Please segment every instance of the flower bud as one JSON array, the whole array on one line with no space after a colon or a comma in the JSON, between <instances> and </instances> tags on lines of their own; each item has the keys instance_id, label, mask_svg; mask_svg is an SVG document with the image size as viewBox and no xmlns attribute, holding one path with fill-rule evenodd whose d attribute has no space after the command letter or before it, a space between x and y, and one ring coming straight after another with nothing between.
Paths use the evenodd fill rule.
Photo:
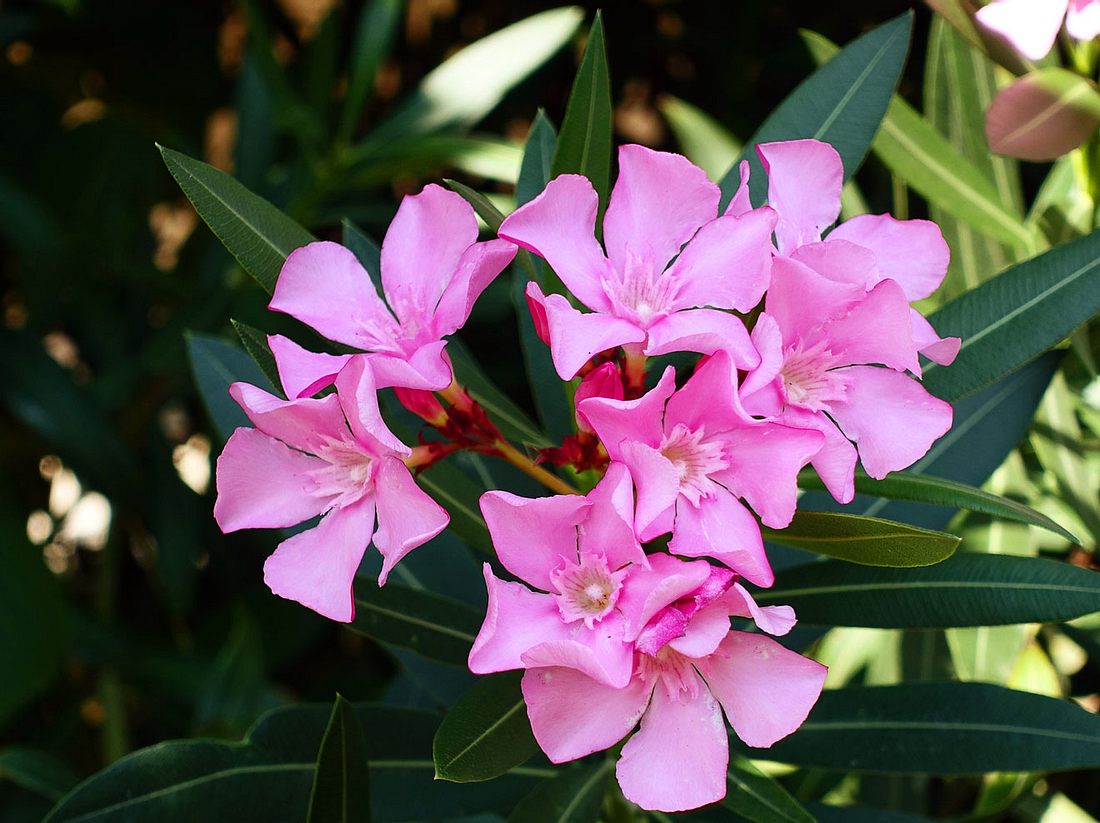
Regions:
<instances>
[{"instance_id":1,"label":"flower bud","mask_svg":"<svg viewBox=\"0 0 1100 823\"><path fill-rule=\"evenodd\" d=\"M448 418L446 411L433 392L424 390L395 387L394 392L399 402L407 409L432 425L438 427L445 425Z\"/></svg>"},{"instance_id":2,"label":"flower bud","mask_svg":"<svg viewBox=\"0 0 1100 823\"><path fill-rule=\"evenodd\" d=\"M580 410L581 401L591 397L601 397L619 400L624 399L624 393L621 375L618 365L612 362L606 362L588 373L576 390L574 400L576 410L576 422L579 430L591 434L593 430Z\"/></svg>"}]
</instances>

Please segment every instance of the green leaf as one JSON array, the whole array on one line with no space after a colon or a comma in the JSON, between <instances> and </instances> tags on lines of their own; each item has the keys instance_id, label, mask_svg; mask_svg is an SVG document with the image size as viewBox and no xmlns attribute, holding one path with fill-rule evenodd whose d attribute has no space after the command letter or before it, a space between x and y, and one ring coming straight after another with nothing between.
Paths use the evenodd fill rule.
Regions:
<instances>
[{"instance_id":1,"label":"green leaf","mask_svg":"<svg viewBox=\"0 0 1100 823\"><path fill-rule=\"evenodd\" d=\"M912 27L912 12L907 12L859 37L799 85L768 118L747 143L740 159L749 161L752 166L750 184L754 202L763 202L766 197L766 176L755 153L755 145L772 141L812 138L831 143L841 155L846 179L851 176L861 164L888 106L904 63ZM720 182L724 205L733 197L740 179L737 162Z\"/></svg>"},{"instance_id":2,"label":"green leaf","mask_svg":"<svg viewBox=\"0 0 1100 823\"><path fill-rule=\"evenodd\" d=\"M0 782L9 781L34 794L55 803L77 783L78 779L66 763L43 751L20 747L10 747L0 750Z\"/></svg>"},{"instance_id":3,"label":"green leaf","mask_svg":"<svg viewBox=\"0 0 1100 823\"><path fill-rule=\"evenodd\" d=\"M763 535L771 541L859 564L900 568L919 567L938 563L951 556L959 542L958 536L874 518L842 513L802 511L795 514L789 527L779 530L762 528Z\"/></svg>"},{"instance_id":4,"label":"green leaf","mask_svg":"<svg viewBox=\"0 0 1100 823\"><path fill-rule=\"evenodd\" d=\"M344 219L341 223L342 231L342 243L353 252L372 280L377 288L380 275L380 247L375 240L348 219Z\"/></svg>"},{"instance_id":5,"label":"green leaf","mask_svg":"<svg viewBox=\"0 0 1100 823\"><path fill-rule=\"evenodd\" d=\"M756 594L759 603L792 605L803 623L876 628L948 628L1068 620L1096 611L1100 598L1100 573L1052 560L992 554L962 553L934 566L902 570L860 566L831 561L801 565L779 573L772 589Z\"/></svg>"},{"instance_id":6,"label":"green leaf","mask_svg":"<svg viewBox=\"0 0 1100 823\"><path fill-rule=\"evenodd\" d=\"M437 463L417 476L417 482L432 498L446 509L451 517L448 529L468 545L490 556L495 556L485 522L480 513L478 501L484 489L480 488L462 472L448 463Z\"/></svg>"},{"instance_id":7,"label":"green leaf","mask_svg":"<svg viewBox=\"0 0 1100 823\"><path fill-rule=\"evenodd\" d=\"M814 823L814 818L776 781L762 772L748 759L732 751L727 777L728 790L722 806L755 823Z\"/></svg>"},{"instance_id":8,"label":"green leaf","mask_svg":"<svg viewBox=\"0 0 1100 823\"><path fill-rule=\"evenodd\" d=\"M566 173L582 174L591 181L600 199L600 214L606 209L610 186L610 170L612 146L612 108L609 73L604 42L602 15L598 11L591 27L587 44L574 82L558 137L552 168L551 178Z\"/></svg>"},{"instance_id":9,"label":"green leaf","mask_svg":"<svg viewBox=\"0 0 1100 823\"><path fill-rule=\"evenodd\" d=\"M267 341L267 335L259 329L231 318L231 324L238 335L245 350L253 360L273 386L282 386L275 360Z\"/></svg>"},{"instance_id":10,"label":"green leaf","mask_svg":"<svg viewBox=\"0 0 1100 823\"><path fill-rule=\"evenodd\" d=\"M214 336L193 333L187 336L188 353L195 382L205 406L224 442L237 427L252 425L244 413L228 393L230 384L240 381L247 382L269 391L275 391L261 370L243 349Z\"/></svg>"},{"instance_id":11,"label":"green leaf","mask_svg":"<svg viewBox=\"0 0 1100 823\"><path fill-rule=\"evenodd\" d=\"M1037 257L1012 267L995 278L964 294L930 316L929 320L942 336L962 337L960 354L949 368L931 362L924 368L924 385L932 393L948 401L957 400L1036 358L1100 310L1100 231L1057 247Z\"/></svg>"},{"instance_id":12,"label":"green leaf","mask_svg":"<svg viewBox=\"0 0 1100 823\"><path fill-rule=\"evenodd\" d=\"M431 659L465 666L470 649L482 623L483 614L468 605L434 593L411 589L392 582L382 588L361 576L355 579L355 617L349 628L356 632L384 642L410 648Z\"/></svg>"},{"instance_id":13,"label":"green leaf","mask_svg":"<svg viewBox=\"0 0 1100 823\"><path fill-rule=\"evenodd\" d=\"M955 149L942 134L899 96L894 94L872 146L875 152L892 171L933 204L990 235L1025 248L1031 246L1031 235L1021 217L1002 204L1001 197L991 181ZM816 61L822 62L837 52L838 48L822 36L807 32L803 36Z\"/></svg>"},{"instance_id":14,"label":"green leaf","mask_svg":"<svg viewBox=\"0 0 1100 823\"><path fill-rule=\"evenodd\" d=\"M322 739L316 765L316 771L310 795L307 823L354 823L361 821L367 823L371 820L369 785L369 774L365 740L360 722L351 704L338 694L334 703L330 719Z\"/></svg>"},{"instance_id":15,"label":"green leaf","mask_svg":"<svg viewBox=\"0 0 1100 823\"><path fill-rule=\"evenodd\" d=\"M432 749L437 778L460 783L490 780L525 762L539 749L532 734L520 685L523 672L516 671L490 675L478 679L472 688L450 709L435 736Z\"/></svg>"},{"instance_id":16,"label":"green leaf","mask_svg":"<svg viewBox=\"0 0 1100 823\"><path fill-rule=\"evenodd\" d=\"M657 102L658 108L668 122L683 153L690 161L704 170L710 180L719 180L741 153L742 147L739 141L722 125L701 109L679 98L669 95L662 95Z\"/></svg>"},{"instance_id":17,"label":"green leaf","mask_svg":"<svg viewBox=\"0 0 1100 823\"><path fill-rule=\"evenodd\" d=\"M404 3L400 0L370 0L360 13L352 46L348 76L348 85L336 138L345 143L351 136L364 106L370 98L378 69L390 50L398 27L401 21Z\"/></svg>"},{"instance_id":18,"label":"green leaf","mask_svg":"<svg viewBox=\"0 0 1100 823\"><path fill-rule=\"evenodd\" d=\"M1064 537L1072 542L1079 542L1073 534L1042 513L1015 501L965 484L941 478L906 472L891 473L884 480L875 480L859 470L855 476L855 488L857 493L893 500L902 500L973 511L1013 521L1037 526ZM826 486L813 471L802 471L797 481L801 489L824 491Z\"/></svg>"},{"instance_id":19,"label":"green leaf","mask_svg":"<svg viewBox=\"0 0 1100 823\"><path fill-rule=\"evenodd\" d=\"M968 775L996 771L1056 771L1100 766L1100 718L1069 702L986 684L964 683L926 683L879 687L856 687L825 691L802 728L767 751L770 760L856 772L950 775Z\"/></svg>"},{"instance_id":20,"label":"green leaf","mask_svg":"<svg viewBox=\"0 0 1100 823\"><path fill-rule=\"evenodd\" d=\"M492 233L496 234L505 217L487 197L479 192L457 181L450 179L444 179L445 185L465 199L474 209L477 214L486 224Z\"/></svg>"},{"instance_id":21,"label":"green leaf","mask_svg":"<svg viewBox=\"0 0 1100 823\"><path fill-rule=\"evenodd\" d=\"M508 818L509 823L590 823L598 818L607 783L614 767L614 760L607 759L602 762L590 763L563 770L554 778L543 783L517 805Z\"/></svg>"},{"instance_id":22,"label":"green leaf","mask_svg":"<svg viewBox=\"0 0 1100 823\"><path fill-rule=\"evenodd\" d=\"M518 206L527 203L540 193L551 178L552 166L556 150L557 136L554 127L543 109L539 109L533 122L524 147L523 156L517 181L515 199Z\"/></svg>"},{"instance_id":23,"label":"green leaf","mask_svg":"<svg viewBox=\"0 0 1100 823\"><path fill-rule=\"evenodd\" d=\"M583 13L578 7L562 7L537 14L491 34L466 47L437 67L422 80L414 94L403 102L392 116L375 129L360 152L366 153L391 141L448 128L466 129L473 125L494 109L506 93L551 57L572 37L583 18Z\"/></svg>"},{"instance_id":24,"label":"green leaf","mask_svg":"<svg viewBox=\"0 0 1100 823\"><path fill-rule=\"evenodd\" d=\"M273 292L278 275L287 256L295 249L313 242L315 238L297 223L266 200L251 192L230 176L205 163L158 145L166 166L198 213L241 266L255 278L268 293Z\"/></svg>"}]
</instances>

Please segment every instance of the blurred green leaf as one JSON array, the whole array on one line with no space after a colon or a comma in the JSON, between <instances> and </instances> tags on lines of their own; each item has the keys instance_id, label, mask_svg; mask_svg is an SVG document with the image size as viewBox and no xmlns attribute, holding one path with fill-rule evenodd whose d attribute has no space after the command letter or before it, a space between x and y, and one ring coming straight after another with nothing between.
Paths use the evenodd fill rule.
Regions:
<instances>
[{"instance_id":1,"label":"blurred green leaf","mask_svg":"<svg viewBox=\"0 0 1100 823\"><path fill-rule=\"evenodd\" d=\"M956 299L930 316L929 320L942 336L962 337L961 351L950 368L929 362L924 369L924 385L932 393L951 402L964 397L1039 356L1100 310L1100 231L1059 247L1019 264Z\"/></svg>"},{"instance_id":2,"label":"blurred green leaf","mask_svg":"<svg viewBox=\"0 0 1100 823\"><path fill-rule=\"evenodd\" d=\"M462 183L451 179L444 179L445 185L465 199L474 209L477 214L485 223L493 234L496 234L505 217L487 197Z\"/></svg>"},{"instance_id":3,"label":"blurred green leaf","mask_svg":"<svg viewBox=\"0 0 1100 823\"><path fill-rule=\"evenodd\" d=\"M773 112L747 142L740 158L751 163L750 187L754 202L764 202L767 192L767 179L755 151L756 144L811 137L832 144L840 154L846 179L858 169L885 114L905 60L912 27L913 16L911 10L866 33L848 45L835 57L803 81ZM724 205L731 199L739 184L739 165L735 162L720 182Z\"/></svg>"},{"instance_id":4,"label":"blurred green leaf","mask_svg":"<svg viewBox=\"0 0 1100 823\"><path fill-rule=\"evenodd\" d=\"M610 187L610 171L612 147L612 107L609 73L604 42L602 15L598 11L592 24L583 56L576 75L558 137L552 167L551 178L566 173L577 173L589 178L599 197L601 215L606 208Z\"/></svg>"},{"instance_id":5,"label":"blurred green leaf","mask_svg":"<svg viewBox=\"0 0 1100 823\"><path fill-rule=\"evenodd\" d=\"M1029 73L1017 79L998 93L986 114L986 133L991 149L998 154L1034 161L1050 161L1077 148L1095 133L1100 122L1100 94L1091 80L1058 66L1049 66Z\"/></svg>"},{"instance_id":6,"label":"blurred green leaf","mask_svg":"<svg viewBox=\"0 0 1100 823\"><path fill-rule=\"evenodd\" d=\"M778 573L774 587L755 596L761 604L779 603L792 605L802 622L823 625L880 628L943 628L1070 620L1095 611L1100 600L1100 573L1053 560L977 553L960 553L934 566L901 570L855 565L832 561L804 564Z\"/></svg>"},{"instance_id":7,"label":"blurred green leaf","mask_svg":"<svg viewBox=\"0 0 1100 823\"><path fill-rule=\"evenodd\" d=\"M341 31L340 22L341 10L334 6L327 14L304 47L301 57L302 69L303 98L313 115L318 143L326 138L330 124L329 112L335 83Z\"/></svg>"},{"instance_id":8,"label":"blurred green leaf","mask_svg":"<svg viewBox=\"0 0 1100 823\"><path fill-rule=\"evenodd\" d=\"M796 513L790 525L783 529L761 528L762 534L770 541L859 564L900 568L919 567L938 563L951 556L960 540L954 535L883 520L845 513L801 511Z\"/></svg>"},{"instance_id":9,"label":"blurred green leaf","mask_svg":"<svg viewBox=\"0 0 1100 823\"><path fill-rule=\"evenodd\" d=\"M231 177L209 165L162 146L158 146L167 167L199 214L231 254L269 293L273 292L278 275L287 256L295 249L313 242L315 237L266 200L251 192Z\"/></svg>"},{"instance_id":10,"label":"blurred green leaf","mask_svg":"<svg viewBox=\"0 0 1100 823\"><path fill-rule=\"evenodd\" d=\"M362 577L357 577L355 583L355 619L348 627L356 632L384 642L410 648L431 659L449 663L465 664L471 647L482 623L483 614L466 604L431 592L414 590L392 582L382 587Z\"/></svg>"},{"instance_id":11,"label":"blurred green leaf","mask_svg":"<svg viewBox=\"0 0 1100 823\"><path fill-rule=\"evenodd\" d=\"M589 763L561 770L556 777L543 783L517 804L508 818L509 823L589 823L598 819L608 779L610 778L614 763L610 758L601 762Z\"/></svg>"},{"instance_id":12,"label":"blurred green leaf","mask_svg":"<svg viewBox=\"0 0 1100 823\"><path fill-rule=\"evenodd\" d=\"M528 760L538 749L528 721L520 683L523 671L494 674L479 678L468 692L450 708L434 738L433 753L437 778L458 783L492 780Z\"/></svg>"},{"instance_id":13,"label":"blurred green leaf","mask_svg":"<svg viewBox=\"0 0 1100 823\"><path fill-rule=\"evenodd\" d=\"M852 687L824 692L806 723L795 734L777 743L768 752L768 758L779 761L861 772L966 775L997 771L1063 770L1100 767L1100 718L1069 702L986 684L966 683L925 683L878 687Z\"/></svg>"},{"instance_id":14,"label":"blurred green leaf","mask_svg":"<svg viewBox=\"0 0 1100 823\"><path fill-rule=\"evenodd\" d=\"M741 153L743 148L738 140L722 125L701 109L679 98L669 95L664 95L657 100L657 107L665 117L684 155L693 163L703 169L711 180L719 180Z\"/></svg>"},{"instance_id":15,"label":"blurred green leaf","mask_svg":"<svg viewBox=\"0 0 1100 823\"><path fill-rule=\"evenodd\" d=\"M270 392L275 391L259 367L243 349L214 336L193 333L187 336L188 353L195 382L205 406L223 441L238 427L251 425L244 413L229 394L229 386L234 382L246 382Z\"/></svg>"},{"instance_id":16,"label":"blurred green leaf","mask_svg":"<svg viewBox=\"0 0 1100 823\"><path fill-rule=\"evenodd\" d=\"M402 17L404 3L400 0L368 0L359 16L351 51L348 85L336 138L344 143L350 139L358 119L373 90L375 78L379 67L389 52Z\"/></svg>"},{"instance_id":17,"label":"blurred green leaf","mask_svg":"<svg viewBox=\"0 0 1100 823\"><path fill-rule=\"evenodd\" d=\"M78 778L68 765L54 756L42 751L21 747L10 747L0 750L0 781L9 781L38 796L56 802L78 782Z\"/></svg>"},{"instance_id":18,"label":"blurred green leaf","mask_svg":"<svg viewBox=\"0 0 1100 823\"><path fill-rule=\"evenodd\" d=\"M353 252L377 288L380 278L380 259L381 249L377 242L365 232L348 219L344 219L341 224L342 228L342 243Z\"/></svg>"},{"instance_id":19,"label":"blurred green leaf","mask_svg":"<svg viewBox=\"0 0 1100 823\"><path fill-rule=\"evenodd\" d=\"M361 725L352 705L338 694L334 703L330 719L321 742L309 804L307 823L370 823L370 808L369 775L366 746Z\"/></svg>"},{"instance_id":20,"label":"blurred green leaf","mask_svg":"<svg viewBox=\"0 0 1100 823\"><path fill-rule=\"evenodd\" d=\"M814 818L775 780L765 774L748 759L732 751L727 776L727 793L722 802L722 806L755 823L814 823Z\"/></svg>"}]
</instances>

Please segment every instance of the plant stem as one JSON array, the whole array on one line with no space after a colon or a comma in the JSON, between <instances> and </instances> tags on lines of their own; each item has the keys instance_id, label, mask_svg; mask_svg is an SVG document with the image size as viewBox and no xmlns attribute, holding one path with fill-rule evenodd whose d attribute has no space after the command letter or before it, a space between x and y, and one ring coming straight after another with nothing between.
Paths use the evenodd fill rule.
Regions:
<instances>
[{"instance_id":1,"label":"plant stem","mask_svg":"<svg viewBox=\"0 0 1100 823\"><path fill-rule=\"evenodd\" d=\"M579 491L555 475L535 463L507 442L502 439L493 443L494 453L548 488L560 494L580 494Z\"/></svg>"}]
</instances>

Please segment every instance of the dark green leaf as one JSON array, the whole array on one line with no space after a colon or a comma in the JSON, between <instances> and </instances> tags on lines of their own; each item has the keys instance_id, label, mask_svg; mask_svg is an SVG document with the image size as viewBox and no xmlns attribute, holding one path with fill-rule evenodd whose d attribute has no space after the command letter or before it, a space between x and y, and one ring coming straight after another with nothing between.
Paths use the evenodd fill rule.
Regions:
<instances>
[{"instance_id":1,"label":"dark green leaf","mask_svg":"<svg viewBox=\"0 0 1100 823\"><path fill-rule=\"evenodd\" d=\"M247 324L231 319L231 324L238 335L245 350L262 371L273 386L280 386L281 382L275 360L267 341L267 334Z\"/></svg>"},{"instance_id":2,"label":"dark green leaf","mask_svg":"<svg viewBox=\"0 0 1100 823\"><path fill-rule=\"evenodd\" d=\"M905 60L912 26L912 12L908 12L866 33L848 45L835 57L799 85L768 118L747 143L740 157L752 164L750 184L754 202L764 202L767 190L766 177L755 153L755 145L772 141L812 138L831 143L841 155L846 179L855 172L866 153L886 111ZM721 182L724 204L731 199L739 183L738 163L734 164Z\"/></svg>"},{"instance_id":3,"label":"dark green leaf","mask_svg":"<svg viewBox=\"0 0 1100 823\"><path fill-rule=\"evenodd\" d=\"M966 775L997 771L1050 771L1100 767L1100 718L1067 701L978 683L924 683L879 687L855 687L825 691L802 729L768 749L768 759L847 771L949 775Z\"/></svg>"},{"instance_id":4,"label":"dark green leaf","mask_svg":"<svg viewBox=\"0 0 1100 823\"><path fill-rule=\"evenodd\" d=\"M597 11L572 89L558 138L552 168L552 178L564 173L575 173L583 175L591 181L600 198L600 213L606 208L610 185L610 170L612 146L612 108L609 73L605 49L601 14Z\"/></svg>"},{"instance_id":5,"label":"dark green leaf","mask_svg":"<svg viewBox=\"0 0 1100 823\"><path fill-rule=\"evenodd\" d=\"M267 201L247 189L231 177L209 165L162 146L158 146L167 167L199 214L231 254L269 293L273 292L278 275L287 256L295 249L313 242L315 238L297 223Z\"/></svg>"},{"instance_id":6,"label":"dark green leaf","mask_svg":"<svg viewBox=\"0 0 1100 823\"><path fill-rule=\"evenodd\" d=\"M614 760L608 759L603 761L578 766L561 771L558 776L541 784L518 804L509 816L508 823L589 823L598 819L606 785L614 766Z\"/></svg>"},{"instance_id":7,"label":"dark green leaf","mask_svg":"<svg viewBox=\"0 0 1100 823\"><path fill-rule=\"evenodd\" d=\"M10 747L0 751L0 782L9 781L38 796L56 802L78 782L78 778L64 762L49 754L38 750L18 747Z\"/></svg>"},{"instance_id":8,"label":"dark green leaf","mask_svg":"<svg viewBox=\"0 0 1100 823\"><path fill-rule=\"evenodd\" d=\"M252 384L271 392L273 388L258 366L243 349L214 336L199 334L190 334L187 338L189 359L197 387L210 416L223 440L227 439L236 427L251 425L244 413L228 393L230 383L241 381Z\"/></svg>"},{"instance_id":9,"label":"dark green leaf","mask_svg":"<svg viewBox=\"0 0 1100 823\"><path fill-rule=\"evenodd\" d=\"M801 565L779 573L774 587L757 595L761 603L791 604L802 622L823 625L883 628L949 628L1067 620L1095 612L1100 602L1100 574L1064 562L1006 555L962 553L934 566L902 570L859 566L831 561Z\"/></svg>"},{"instance_id":10,"label":"dark green leaf","mask_svg":"<svg viewBox=\"0 0 1100 823\"><path fill-rule=\"evenodd\" d=\"M797 513L789 526L781 530L763 528L762 532L768 540L859 564L907 568L925 566L940 562L951 555L959 543L959 537L945 533L863 516L839 513L802 511Z\"/></svg>"},{"instance_id":11,"label":"dark green leaf","mask_svg":"<svg viewBox=\"0 0 1100 823\"><path fill-rule=\"evenodd\" d=\"M533 199L544 189L547 182L551 179L554 156L556 151L557 137L554 127L543 110L539 109L529 132L524 148L523 157L516 185L515 197L517 206L521 206Z\"/></svg>"},{"instance_id":12,"label":"dark green leaf","mask_svg":"<svg viewBox=\"0 0 1100 823\"><path fill-rule=\"evenodd\" d=\"M307 823L369 823L371 818L367 753L362 728L351 704L338 694L318 754L314 779L310 795Z\"/></svg>"},{"instance_id":13,"label":"dark green leaf","mask_svg":"<svg viewBox=\"0 0 1100 823\"><path fill-rule=\"evenodd\" d=\"M732 752L727 777L727 793L722 803L724 807L755 823L814 823L814 819L779 783L762 772L748 759Z\"/></svg>"},{"instance_id":14,"label":"dark green leaf","mask_svg":"<svg viewBox=\"0 0 1100 823\"><path fill-rule=\"evenodd\" d=\"M446 185L465 199L495 235L505 217L486 196L459 182L451 179L443 179Z\"/></svg>"},{"instance_id":15,"label":"dark green leaf","mask_svg":"<svg viewBox=\"0 0 1100 823\"><path fill-rule=\"evenodd\" d=\"M341 223L342 229L342 241L344 246L351 250L377 287L380 280L380 259L381 249L375 240L348 219L344 219Z\"/></svg>"},{"instance_id":16,"label":"dark green leaf","mask_svg":"<svg viewBox=\"0 0 1100 823\"><path fill-rule=\"evenodd\" d=\"M942 336L962 337L962 347L956 361L948 368L930 362L924 369L924 384L931 393L950 401L960 399L1036 358L1100 310L1100 231L1057 247L1037 257L1017 265L959 297L930 316L929 320Z\"/></svg>"},{"instance_id":17,"label":"dark green leaf","mask_svg":"<svg viewBox=\"0 0 1100 823\"><path fill-rule=\"evenodd\" d=\"M403 0L370 0L364 7L359 17L351 52L347 91L337 133L338 140L345 142L350 138L364 107L372 92L378 68L389 52L396 32L402 18Z\"/></svg>"},{"instance_id":18,"label":"dark green leaf","mask_svg":"<svg viewBox=\"0 0 1100 823\"><path fill-rule=\"evenodd\" d=\"M814 816L818 823L933 823L932 818L920 817L907 814L902 814L864 806L835 806L818 803L810 803L807 807Z\"/></svg>"},{"instance_id":19,"label":"dark green leaf","mask_svg":"<svg viewBox=\"0 0 1100 823\"><path fill-rule=\"evenodd\" d=\"M464 665L481 624L484 615L464 603L429 592L414 590L391 582L380 588L372 581L360 577L355 580L355 618L349 627L354 631L382 641L410 648L431 659Z\"/></svg>"},{"instance_id":20,"label":"dark green leaf","mask_svg":"<svg viewBox=\"0 0 1100 823\"><path fill-rule=\"evenodd\" d=\"M907 472L895 472L878 481L860 471L855 474L855 488L857 493L893 500L902 500L973 511L1026 524L1034 525L1060 535L1073 542L1078 542L1075 536L1045 515L1013 500L970 486L941 478ZM805 471L799 474L798 483L801 489L825 491L824 484L815 472Z\"/></svg>"},{"instance_id":21,"label":"dark green leaf","mask_svg":"<svg viewBox=\"0 0 1100 823\"><path fill-rule=\"evenodd\" d=\"M434 739L433 752L437 778L460 783L490 780L525 762L538 750L537 744L532 734L520 686L522 672L506 672L479 678L472 688L449 710Z\"/></svg>"},{"instance_id":22,"label":"dark green leaf","mask_svg":"<svg viewBox=\"0 0 1100 823\"><path fill-rule=\"evenodd\" d=\"M472 480L453 466L445 462L434 465L417 476L417 482L434 500L447 509L451 518L448 528L469 546L492 556L493 551L486 524L480 513L478 502L481 493L485 490L476 486Z\"/></svg>"}]
</instances>

